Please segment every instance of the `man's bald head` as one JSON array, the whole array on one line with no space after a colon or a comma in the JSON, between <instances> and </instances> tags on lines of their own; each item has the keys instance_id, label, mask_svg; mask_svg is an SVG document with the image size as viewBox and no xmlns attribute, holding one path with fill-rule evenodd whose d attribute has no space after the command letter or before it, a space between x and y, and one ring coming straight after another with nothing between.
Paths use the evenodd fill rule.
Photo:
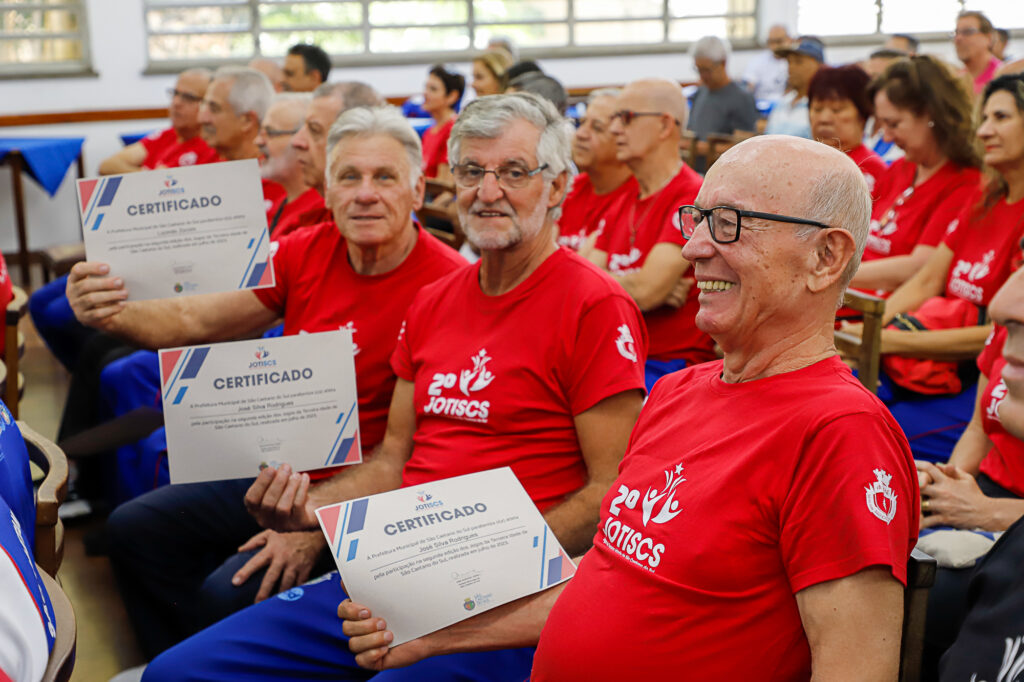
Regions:
<instances>
[{"instance_id":1,"label":"man's bald head","mask_svg":"<svg viewBox=\"0 0 1024 682\"><path fill-rule=\"evenodd\" d=\"M805 218L848 231L854 239L856 250L845 270L840 283L843 291L856 272L868 233L871 209L870 194L863 176L856 164L845 154L822 143L791 136L769 135L752 138L731 148L709 169L704 182L704 187L714 187L728 177L729 185L748 196L735 199L753 210ZM818 228L809 228L808 235Z\"/></svg>"},{"instance_id":2,"label":"man's bald head","mask_svg":"<svg viewBox=\"0 0 1024 682\"><path fill-rule=\"evenodd\" d=\"M634 96L646 103L649 111L660 111L670 114L679 124L680 130L685 129L688 115L688 107L679 85L666 79L643 79L632 82L623 89L622 97L629 97Z\"/></svg>"},{"instance_id":3,"label":"man's bald head","mask_svg":"<svg viewBox=\"0 0 1024 682\"><path fill-rule=\"evenodd\" d=\"M261 72L267 77L276 93L281 93L283 90L284 74L282 69L275 60L267 58L255 58L250 61L247 66Z\"/></svg>"}]
</instances>

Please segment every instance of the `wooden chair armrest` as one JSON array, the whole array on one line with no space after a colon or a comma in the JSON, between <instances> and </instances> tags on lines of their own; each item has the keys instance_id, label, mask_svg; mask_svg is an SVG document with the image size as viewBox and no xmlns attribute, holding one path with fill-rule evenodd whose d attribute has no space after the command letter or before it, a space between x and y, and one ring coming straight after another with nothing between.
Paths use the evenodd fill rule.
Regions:
<instances>
[{"instance_id":1,"label":"wooden chair armrest","mask_svg":"<svg viewBox=\"0 0 1024 682\"><path fill-rule=\"evenodd\" d=\"M67 491L68 469L67 459L58 446L44 438L23 422L19 420L18 425L26 444L30 459L47 473L37 491L37 524L54 525L58 520L57 508L66 497Z\"/></svg>"},{"instance_id":2,"label":"wooden chair armrest","mask_svg":"<svg viewBox=\"0 0 1024 682\"><path fill-rule=\"evenodd\" d=\"M56 631L54 645L42 678L43 682L67 682L71 677L75 661L77 645L77 625L74 610L70 600L57 581L43 570L39 570L40 577L52 604Z\"/></svg>"},{"instance_id":3,"label":"wooden chair armrest","mask_svg":"<svg viewBox=\"0 0 1024 682\"><path fill-rule=\"evenodd\" d=\"M876 313L884 315L885 305L885 300L876 296L849 289L844 293L844 305L863 314L874 314Z\"/></svg>"},{"instance_id":4,"label":"wooden chair armrest","mask_svg":"<svg viewBox=\"0 0 1024 682\"><path fill-rule=\"evenodd\" d=\"M27 313L28 296L24 290L18 286L12 286L12 292L13 296L6 309L6 325L11 326L16 326L20 320Z\"/></svg>"}]
</instances>

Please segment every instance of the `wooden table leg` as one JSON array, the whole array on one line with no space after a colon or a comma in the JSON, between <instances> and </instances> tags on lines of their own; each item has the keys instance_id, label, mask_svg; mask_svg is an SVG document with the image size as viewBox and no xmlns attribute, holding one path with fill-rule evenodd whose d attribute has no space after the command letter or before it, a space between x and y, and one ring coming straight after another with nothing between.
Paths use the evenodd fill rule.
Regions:
<instances>
[{"instance_id":1,"label":"wooden table leg","mask_svg":"<svg viewBox=\"0 0 1024 682\"><path fill-rule=\"evenodd\" d=\"M23 163L23 157L20 151L12 150L8 155L8 164L11 168L12 184L12 192L15 205L15 214L18 244L18 257L22 280L22 285L27 288L31 284L30 267L30 259L27 244L27 237L22 177Z\"/></svg>"}]
</instances>

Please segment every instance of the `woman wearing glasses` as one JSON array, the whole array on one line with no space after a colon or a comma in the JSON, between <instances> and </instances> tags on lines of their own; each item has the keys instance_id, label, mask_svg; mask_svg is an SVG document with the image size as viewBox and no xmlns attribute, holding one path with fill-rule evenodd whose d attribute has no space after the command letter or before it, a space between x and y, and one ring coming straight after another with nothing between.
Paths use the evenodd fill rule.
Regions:
<instances>
[{"instance_id":1,"label":"woman wearing glasses","mask_svg":"<svg viewBox=\"0 0 1024 682\"><path fill-rule=\"evenodd\" d=\"M944 64L929 55L893 63L868 89L874 102L876 118L882 127L886 139L891 140L905 152L905 157L892 165L877 186L871 228L861 265L852 283L854 287L883 295L896 289L924 264L980 182L980 159L974 145L970 96L960 79Z\"/></svg>"}]
</instances>

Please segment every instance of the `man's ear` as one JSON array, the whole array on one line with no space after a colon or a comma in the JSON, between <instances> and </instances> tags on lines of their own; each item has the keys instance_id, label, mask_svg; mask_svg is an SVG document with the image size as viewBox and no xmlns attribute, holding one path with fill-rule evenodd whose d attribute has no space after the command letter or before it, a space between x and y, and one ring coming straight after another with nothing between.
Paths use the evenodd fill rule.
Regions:
<instances>
[{"instance_id":1,"label":"man's ear","mask_svg":"<svg viewBox=\"0 0 1024 682\"><path fill-rule=\"evenodd\" d=\"M810 257L812 262L807 281L808 289L815 293L826 290L840 280L847 265L854 256L856 245L852 234L846 230L838 228L821 229L814 238L814 250Z\"/></svg>"},{"instance_id":2,"label":"man's ear","mask_svg":"<svg viewBox=\"0 0 1024 682\"><path fill-rule=\"evenodd\" d=\"M243 114L244 121L243 125L246 129L258 132L261 124L260 118L252 111L248 111Z\"/></svg>"},{"instance_id":3,"label":"man's ear","mask_svg":"<svg viewBox=\"0 0 1024 682\"><path fill-rule=\"evenodd\" d=\"M421 209L423 205L425 196L425 176L420 172L414 191L414 203L413 208L415 212Z\"/></svg>"},{"instance_id":4,"label":"man's ear","mask_svg":"<svg viewBox=\"0 0 1024 682\"><path fill-rule=\"evenodd\" d=\"M552 180L551 190L549 194L547 205L548 210L552 209L560 204L566 195L569 179L569 175L568 171L564 171Z\"/></svg>"}]
</instances>

